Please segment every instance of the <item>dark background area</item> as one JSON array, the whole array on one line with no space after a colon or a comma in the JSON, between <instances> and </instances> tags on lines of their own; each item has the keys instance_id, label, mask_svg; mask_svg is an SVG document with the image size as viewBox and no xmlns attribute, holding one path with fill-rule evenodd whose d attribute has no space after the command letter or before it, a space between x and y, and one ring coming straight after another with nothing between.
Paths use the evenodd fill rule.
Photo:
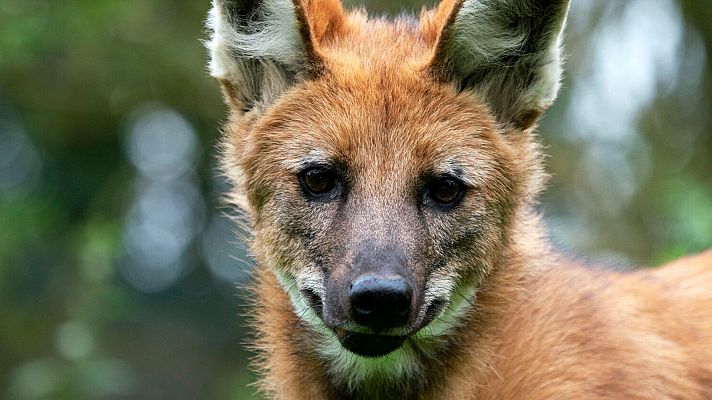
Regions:
<instances>
[{"instance_id":1,"label":"dark background area","mask_svg":"<svg viewBox=\"0 0 712 400\"><path fill-rule=\"evenodd\" d=\"M241 297L250 263L227 215L235 212L221 204L220 195L229 189L216 172L215 145L226 110L215 82L207 76L203 23L210 1L4 0L0 4L0 398L19 399L242 399L254 396L243 343L247 334L242 315L248 312ZM554 241L562 251L614 266L653 265L712 246L712 144L710 47L712 43L712 3L692 0L573 0L566 41L567 71L559 100L546 116L539 131L547 150L552 181L541 205ZM423 1L366 1L372 15L421 9Z\"/></svg>"}]
</instances>

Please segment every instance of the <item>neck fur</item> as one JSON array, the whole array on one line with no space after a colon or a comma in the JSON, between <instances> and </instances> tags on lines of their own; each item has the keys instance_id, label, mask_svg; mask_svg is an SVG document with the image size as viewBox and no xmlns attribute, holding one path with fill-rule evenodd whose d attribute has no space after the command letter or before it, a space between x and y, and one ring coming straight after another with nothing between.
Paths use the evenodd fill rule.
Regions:
<instances>
[{"instance_id":1,"label":"neck fur","mask_svg":"<svg viewBox=\"0 0 712 400\"><path fill-rule=\"evenodd\" d=\"M431 382L443 382L442 376L455 366L457 358L480 353L482 369L488 368L488 357L496 339L492 334L499 320L506 316L508 306L523 296L530 277L537 273L530 266L529 260L546 256L548 248L539 228L539 217L529 212L513 228L511 241L486 284L479 288L464 286L456 288L451 302L438 318L406 341L401 348L383 357L369 358L353 354L342 347L337 337L305 303L291 277L272 273L265 267L258 278L260 285L272 286L267 290L258 287L256 294L262 299L257 302L263 307L279 302L278 309L267 309L258 313L255 323L260 339L257 346L262 355L266 378L262 386L270 392L275 392L275 378L285 380L274 375L295 376L305 379L312 375L312 381L304 383L307 392L323 397L380 399L392 397L393 392L405 398L413 398L432 391ZM274 330L291 332L287 335L275 335ZM278 328L274 326L280 319L283 326ZM310 384L322 387L309 389ZM275 292L281 292L281 296L274 297Z\"/></svg>"}]
</instances>

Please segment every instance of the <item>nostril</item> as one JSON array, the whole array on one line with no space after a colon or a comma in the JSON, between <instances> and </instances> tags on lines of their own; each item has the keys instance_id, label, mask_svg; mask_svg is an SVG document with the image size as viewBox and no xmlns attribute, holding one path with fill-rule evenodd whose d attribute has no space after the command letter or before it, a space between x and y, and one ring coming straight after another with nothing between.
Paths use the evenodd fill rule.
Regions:
<instances>
[{"instance_id":1,"label":"nostril","mask_svg":"<svg viewBox=\"0 0 712 400\"><path fill-rule=\"evenodd\" d=\"M349 297L351 312L354 321L377 330L406 325L411 313L411 302L413 297L412 288L405 279L399 276L388 276L384 277L368 274L358 278L350 284Z\"/></svg>"},{"instance_id":2,"label":"nostril","mask_svg":"<svg viewBox=\"0 0 712 400\"><path fill-rule=\"evenodd\" d=\"M404 298L399 301L396 302L396 310L399 316L404 317L409 313L410 309L410 299L408 299Z\"/></svg>"},{"instance_id":3,"label":"nostril","mask_svg":"<svg viewBox=\"0 0 712 400\"><path fill-rule=\"evenodd\" d=\"M354 305L354 307L359 314L365 315L369 315L374 311L375 307L375 302L373 298L367 297L361 297Z\"/></svg>"}]
</instances>

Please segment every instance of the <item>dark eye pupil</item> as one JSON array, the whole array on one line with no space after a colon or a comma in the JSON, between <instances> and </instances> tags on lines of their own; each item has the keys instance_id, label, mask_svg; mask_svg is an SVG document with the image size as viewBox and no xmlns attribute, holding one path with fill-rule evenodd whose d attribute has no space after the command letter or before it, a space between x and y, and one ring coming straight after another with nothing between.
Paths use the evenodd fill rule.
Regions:
<instances>
[{"instance_id":1,"label":"dark eye pupil","mask_svg":"<svg viewBox=\"0 0 712 400\"><path fill-rule=\"evenodd\" d=\"M431 193L433 199L440 203L444 204L448 204L454 202L459 197L461 190L459 183L451 179L443 179L434 183Z\"/></svg>"},{"instance_id":2,"label":"dark eye pupil","mask_svg":"<svg viewBox=\"0 0 712 400\"><path fill-rule=\"evenodd\" d=\"M307 170L303 173L302 178L303 183L309 191L315 194L320 194L328 192L334 188L335 180L331 171L321 168L315 168Z\"/></svg>"}]
</instances>

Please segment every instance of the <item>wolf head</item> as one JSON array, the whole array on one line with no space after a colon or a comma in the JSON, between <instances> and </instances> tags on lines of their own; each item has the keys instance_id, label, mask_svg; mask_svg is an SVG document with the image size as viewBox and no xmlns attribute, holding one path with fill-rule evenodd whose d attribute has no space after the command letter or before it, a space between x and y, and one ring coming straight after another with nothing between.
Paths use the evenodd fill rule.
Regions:
<instances>
[{"instance_id":1,"label":"wolf head","mask_svg":"<svg viewBox=\"0 0 712 400\"><path fill-rule=\"evenodd\" d=\"M518 214L533 202L544 181L538 149L532 133L538 117L554 101L560 81L560 44L568 0L446 0L435 10L423 12L419 20L404 17L392 22L381 19L369 20L362 10L346 14L338 0L215 0L209 18L212 75L220 81L232 115L225 127L223 168L234 184L233 199L250 216L254 235L253 249L258 262L272 269L290 296L298 316L312 325L316 334L337 338L338 345L361 357L377 357L443 334L457 323L457 315L476 301L476 294L497 267L509 243L510 231Z\"/></svg>"}]
</instances>

